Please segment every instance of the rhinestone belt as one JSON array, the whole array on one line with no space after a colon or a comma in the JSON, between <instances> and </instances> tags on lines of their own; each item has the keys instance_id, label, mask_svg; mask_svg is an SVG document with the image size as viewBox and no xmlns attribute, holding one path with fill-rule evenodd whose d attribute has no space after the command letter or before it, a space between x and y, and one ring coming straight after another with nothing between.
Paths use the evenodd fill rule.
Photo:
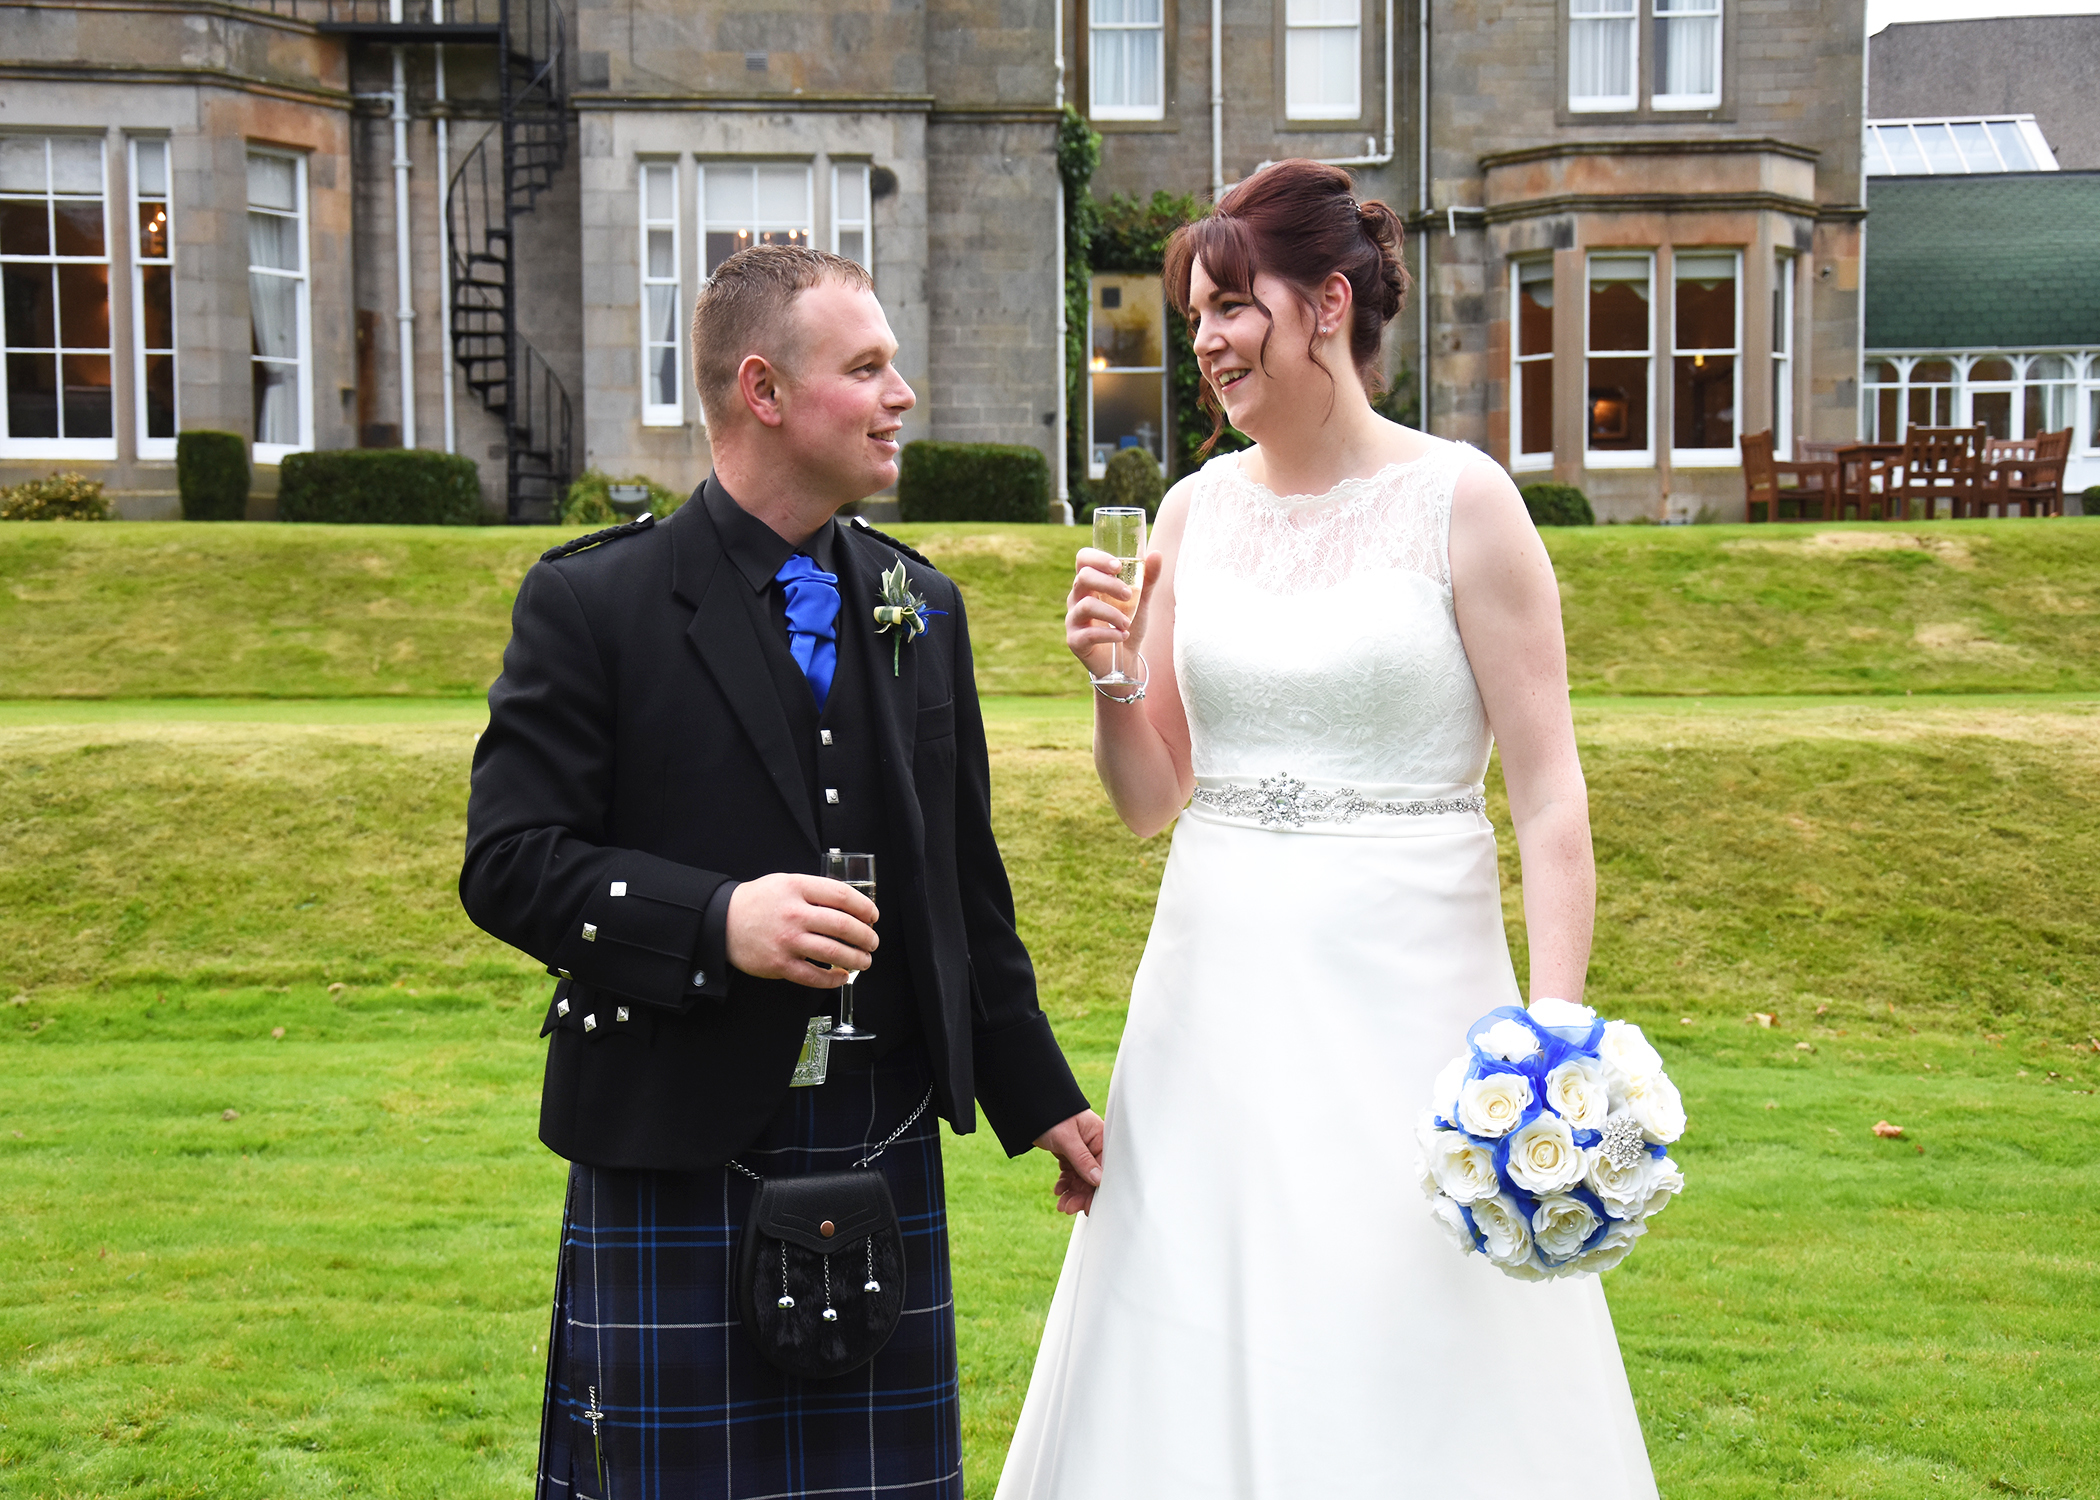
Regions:
<instances>
[{"instance_id":1,"label":"rhinestone belt","mask_svg":"<svg viewBox=\"0 0 2100 1500\"><path fill-rule=\"evenodd\" d=\"M1261 780L1258 786L1197 787L1191 801L1227 815L1251 818L1266 826L1286 825L1297 828L1309 822L1349 823L1368 815L1421 816L1450 813L1482 813L1485 809L1485 796L1478 793L1446 798L1383 800L1367 798L1347 786L1334 791L1311 791L1303 781L1286 773Z\"/></svg>"}]
</instances>

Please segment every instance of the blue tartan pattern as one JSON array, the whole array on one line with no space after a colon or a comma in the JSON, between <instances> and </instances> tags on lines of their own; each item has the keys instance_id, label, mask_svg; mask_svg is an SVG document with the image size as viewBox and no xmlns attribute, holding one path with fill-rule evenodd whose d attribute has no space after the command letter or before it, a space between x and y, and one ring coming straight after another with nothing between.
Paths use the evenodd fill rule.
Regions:
<instances>
[{"instance_id":1,"label":"blue tartan pattern","mask_svg":"<svg viewBox=\"0 0 2100 1500\"><path fill-rule=\"evenodd\" d=\"M756 1184L724 1167L692 1174L571 1167L550 1341L537 1500L788 1500L805 1496L961 1500L963 1493L956 1347L937 1116L930 1108L871 1168L884 1171L899 1214L907 1266L904 1313L895 1335L871 1364L834 1380L806 1381L784 1375L757 1357L738 1318L732 1285L736 1245ZM845 1169L894 1130L924 1098L931 1075L921 1048L912 1045L868 1068L842 1067L838 1047L827 1084L797 1090L739 1161L761 1175Z\"/></svg>"}]
</instances>

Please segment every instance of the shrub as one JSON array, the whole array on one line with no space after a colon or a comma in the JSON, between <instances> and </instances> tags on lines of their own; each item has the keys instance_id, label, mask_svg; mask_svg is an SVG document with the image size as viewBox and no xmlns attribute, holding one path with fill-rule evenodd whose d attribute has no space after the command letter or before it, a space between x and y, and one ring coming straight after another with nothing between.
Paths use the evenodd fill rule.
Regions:
<instances>
[{"instance_id":1,"label":"shrub","mask_svg":"<svg viewBox=\"0 0 2100 1500\"><path fill-rule=\"evenodd\" d=\"M362 524L429 524L478 525L484 518L478 472L472 459L420 449L363 449L293 454L285 458L280 469L279 518L284 521Z\"/></svg>"},{"instance_id":2,"label":"shrub","mask_svg":"<svg viewBox=\"0 0 2100 1500\"><path fill-rule=\"evenodd\" d=\"M75 472L70 471L0 489L0 520L59 520L100 521L110 519L110 508L101 484Z\"/></svg>"},{"instance_id":3,"label":"shrub","mask_svg":"<svg viewBox=\"0 0 2100 1500\"><path fill-rule=\"evenodd\" d=\"M1143 508L1149 520L1154 519L1166 489L1163 473L1149 452L1142 448L1129 448L1118 451L1107 465L1104 477L1092 486L1086 511L1088 516L1097 506Z\"/></svg>"},{"instance_id":4,"label":"shrub","mask_svg":"<svg viewBox=\"0 0 2100 1500\"><path fill-rule=\"evenodd\" d=\"M905 445L897 493L902 518L909 522L962 521L1046 523L1052 485L1049 464L1042 452L1032 446L919 440Z\"/></svg>"},{"instance_id":5,"label":"shrub","mask_svg":"<svg viewBox=\"0 0 2100 1500\"><path fill-rule=\"evenodd\" d=\"M1576 486L1549 482L1541 482L1521 486L1519 491L1535 526L1588 526L1596 524L1593 510L1584 492Z\"/></svg>"},{"instance_id":6,"label":"shrub","mask_svg":"<svg viewBox=\"0 0 2100 1500\"><path fill-rule=\"evenodd\" d=\"M567 488L560 518L565 526L603 527L619 524L631 518L612 509L609 488L617 484L640 485L647 488L650 497L649 512L659 520L665 519L689 498L664 486L645 475L637 474L622 478L588 468Z\"/></svg>"},{"instance_id":7,"label":"shrub","mask_svg":"<svg viewBox=\"0 0 2100 1500\"><path fill-rule=\"evenodd\" d=\"M2081 513L2088 517L2100 516L2100 484L2085 489L2081 495Z\"/></svg>"},{"instance_id":8,"label":"shrub","mask_svg":"<svg viewBox=\"0 0 2100 1500\"><path fill-rule=\"evenodd\" d=\"M203 430L180 432L177 442L177 476L183 517L188 520L240 520L245 517L251 482L248 443L236 433Z\"/></svg>"}]
</instances>

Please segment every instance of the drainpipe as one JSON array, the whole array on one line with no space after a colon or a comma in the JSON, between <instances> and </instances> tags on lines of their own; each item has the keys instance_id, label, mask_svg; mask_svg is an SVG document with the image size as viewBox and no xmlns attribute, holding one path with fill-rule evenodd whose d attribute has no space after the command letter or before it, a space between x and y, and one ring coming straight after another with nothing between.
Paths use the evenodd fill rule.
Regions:
<instances>
[{"instance_id":1,"label":"drainpipe","mask_svg":"<svg viewBox=\"0 0 2100 1500\"><path fill-rule=\"evenodd\" d=\"M1054 226L1056 315L1055 366L1056 412L1054 429L1056 500L1064 524L1075 523L1069 488L1069 442L1068 299L1066 281L1065 186L1060 164L1057 168L1056 217ZM1062 112L1065 105L1065 69L1062 22L1065 0L1054 0L1054 43L1055 103L1062 127Z\"/></svg>"},{"instance_id":2,"label":"drainpipe","mask_svg":"<svg viewBox=\"0 0 2100 1500\"><path fill-rule=\"evenodd\" d=\"M414 349L412 283L410 260L409 174L407 93L405 79L405 48L399 44L392 46L392 123L393 127L397 279L397 321L400 364L401 441L404 448L416 447L414 395ZM391 0L390 19L396 26L403 23L403 0Z\"/></svg>"},{"instance_id":3,"label":"drainpipe","mask_svg":"<svg viewBox=\"0 0 2100 1500\"><path fill-rule=\"evenodd\" d=\"M1223 142L1223 118L1224 102L1222 72L1222 0L1211 0L1210 15L1210 67L1211 89L1210 98L1211 130L1211 191L1213 204L1221 197L1224 189Z\"/></svg>"},{"instance_id":4,"label":"drainpipe","mask_svg":"<svg viewBox=\"0 0 2100 1500\"><path fill-rule=\"evenodd\" d=\"M440 359L444 450L448 455L456 452L455 384L451 354L449 236L449 138L446 99L445 46L441 41L435 47L435 96L437 101L436 138L439 219L438 258L440 281ZM439 26L445 24L445 0L435 0L434 19Z\"/></svg>"}]
</instances>

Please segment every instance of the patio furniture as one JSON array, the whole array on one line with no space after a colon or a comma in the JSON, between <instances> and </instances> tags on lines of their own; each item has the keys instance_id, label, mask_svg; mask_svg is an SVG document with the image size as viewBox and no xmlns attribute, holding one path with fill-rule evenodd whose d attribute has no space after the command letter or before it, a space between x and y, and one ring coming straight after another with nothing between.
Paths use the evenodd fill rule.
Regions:
<instances>
[{"instance_id":1,"label":"patio furniture","mask_svg":"<svg viewBox=\"0 0 2100 1500\"><path fill-rule=\"evenodd\" d=\"M1828 457L1838 465L1839 477L1833 519L1847 520L1847 505L1854 506L1858 520L1891 519L1897 498L1890 492L1891 469L1902 453L1901 443L1848 443L1844 444L1802 444L1810 457Z\"/></svg>"},{"instance_id":2,"label":"patio furniture","mask_svg":"<svg viewBox=\"0 0 2100 1500\"><path fill-rule=\"evenodd\" d=\"M1976 496L1975 511L1980 517L1995 506L2001 516L2011 516L2016 505L2022 516L2054 516L2063 514L2062 480L2070 448L2071 429L2024 439L1992 439L1985 445L1985 479Z\"/></svg>"},{"instance_id":3,"label":"patio furniture","mask_svg":"<svg viewBox=\"0 0 2100 1500\"><path fill-rule=\"evenodd\" d=\"M1793 520L1831 519L1833 503L1837 500L1838 466L1832 461L1794 462L1774 458L1774 433L1769 429L1760 433L1742 435L1740 441L1746 489L1746 521L1759 521L1756 506L1765 506L1765 521L1779 521L1783 496L1795 499L1799 513ZM1812 499L1818 512L1812 518L1807 510ZM1792 485L1781 483L1791 477Z\"/></svg>"},{"instance_id":4,"label":"patio furniture","mask_svg":"<svg viewBox=\"0 0 2100 1500\"><path fill-rule=\"evenodd\" d=\"M1986 427L1980 423L1970 427L1912 427L1906 435L1901 457L1884 485L1895 497L1901 519L1935 519L1942 499L1947 500L1950 518L1958 519L1976 513L1978 495L1984 480L1983 449L1988 439Z\"/></svg>"}]
</instances>

